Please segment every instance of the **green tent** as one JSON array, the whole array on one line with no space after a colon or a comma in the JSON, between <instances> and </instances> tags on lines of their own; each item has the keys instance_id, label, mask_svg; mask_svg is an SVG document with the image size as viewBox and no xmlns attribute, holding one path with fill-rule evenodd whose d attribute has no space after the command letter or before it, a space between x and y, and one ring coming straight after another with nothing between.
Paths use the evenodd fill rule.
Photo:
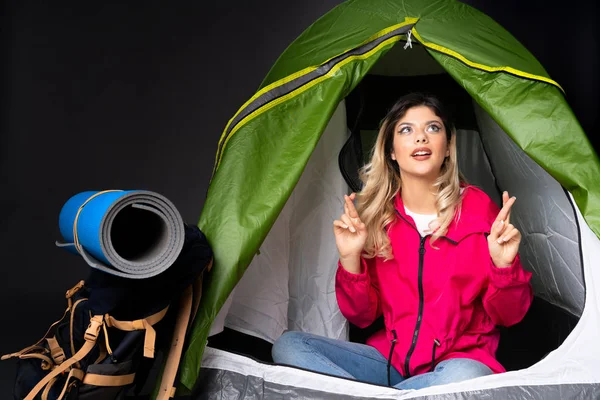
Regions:
<instances>
[{"instance_id":1,"label":"green tent","mask_svg":"<svg viewBox=\"0 0 600 400\"><path fill-rule=\"evenodd\" d=\"M353 155L367 153L370 128L366 126L355 132L349 121L359 119L348 101L357 95L359 84L369 82L370 87L391 88L398 79L420 83L444 77L469 97L465 103L476 116L470 129L477 132L464 139L486 159L491 178L478 183L492 191L510 187L512 182L521 182L512 192L544 179L559 188L544 198L531 196L523 213L544 207L546 225L555 211L549 205L562 202L558 210L568 209L575 251L558 248L553 259L564 259L536 267L535 256L530 256L537 280L536 295L576 317L578 330L592 300L596 310L599 304L590 293L592 273L588 271L591 249L599 249L600 221L600 168L599 160L569 106L560 85L551 79L540 63L511 35L486 15L462 3L448 0L350 0L338 6L314 23L283 52L256 92L228 122L218 145L213 175L199 225L213 247L215 262L211 278L205 283L205 290L182 366L182 390L191 389L205 370L202 361L209 332L217 315L257 254L304 173L315 148L323 142L337 112L343 112L338 122L342 125L343 143L354 143L354 150L341 153L340 167ZM600 374L588 372L589 365L578 359L580 353L573 351L571 361L586 371L577 373L583 383L593 383L594 393L600 390ZM531 254L541 253L548 242L537 240L531 227ZM543 387L550 382L573 383L578 380L564 374L558 381L556 376L538 380ZM532 165L513 163L505 170L500 163L509 161L508 155L517 154ZM548 284L547 275L559 275L571 265L576 272ZM545 374L558 374L548 364L551 354L545 358ZM523 387L522 382L512 382L497 385ZM386 111L384 105L373 118L382 118ZM329 151L336 157L342 148L333 146ZM562 285L581 288L566 293ZM509 149L507 154L495 153L494 149ZM352 176L345 176L345 181L351 188ZM390 93L397 98L404 93ZM538 168L532 176L526 174Z\"/></svg>"}]
</instances>

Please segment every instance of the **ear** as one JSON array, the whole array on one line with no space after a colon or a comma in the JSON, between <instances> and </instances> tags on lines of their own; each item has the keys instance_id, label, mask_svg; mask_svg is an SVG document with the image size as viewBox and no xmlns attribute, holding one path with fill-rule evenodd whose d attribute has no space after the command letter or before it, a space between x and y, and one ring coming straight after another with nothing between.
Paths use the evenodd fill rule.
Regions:
<instances>
[{"instance_id":1,"label":"ear","mask_svg":"<svg viewBox=\"0 0 600 400\"><path fill-rule=\"evenodd\" d=\"M449 157L450 155L450 151L448 148L446 152L446 157Z\"/></svg>"},{"instance_id":2,"label":"ear","mask_svg":"<svg viewBox=\"0 0 600 400\"><path fill-rule=\"evenodd\" d=\"M394 154L392 151L391 156L391 158L392 160L396 160L395 152Z\"/></svg>"}]
</instances>

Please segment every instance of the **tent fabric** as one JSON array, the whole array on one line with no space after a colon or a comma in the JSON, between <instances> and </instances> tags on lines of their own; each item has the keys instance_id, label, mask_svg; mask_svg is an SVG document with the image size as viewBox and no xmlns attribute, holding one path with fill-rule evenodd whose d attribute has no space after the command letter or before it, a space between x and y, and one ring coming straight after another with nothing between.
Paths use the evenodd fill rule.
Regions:
<instances>
[{"instance_id":1,"label":"tent fabric","mask_svg":"<svg viewBox=\"0 0 600 400\"><path fill-rule=\"evenodd\" d=\"M519 385L509 384L498 387L475 383L485 382L486 378L478 378L462 385L468 390L448 390L449 385L439 386L436 390L402 391L392 388L353 381L347 379L312 373L301 369L259 363L248 358L211 348L207 348L197 388L191 398L196 400L217 398L260 399L280 398L349 399L407 399L430 400L457 400L478 398L509 399L537 398L546 400L579 399L588 399L597 398L600 394L600 383L569 383L541 385L534 382Z\"/></svg>"},{"instance_id":2,"label":"tent fabric","mask_svg":"<svg viewBox=\"0 0 600 400\"><path fill-rule=\"evenodd\" d=\"M311 398L328 400L343 399L350 399L354 400L392 398L396 399L409 398L398 394L396 397L382 396L360 396L330 392L270 382L261 377L248 375L223 369L202 368L201 379L201 387L207 390L203 393L193 397L195 400L210 399L212 394L218 391L226 398L247 399L296 398ZM600 397L600 384L567 384L565 385L552 385L505 387L482 390L435 395L412 397L419 400L463 400L479 398L514 400L520 400L526 397L544 399L559 399L588 400ZM556 397L556 393L560 393L560 397Z\"/></svg>"},{"instance_id":3,"label":"tent fabric","mask_svg":"<svg viewBox=\"0 0 600 400\"><path fill-rule=\"evenodd\" d=\"M600 188L596 183L600 173L600 163L598 157L562 94L556 87L524 79L518 79L508 74L492 74L469 67L457 60L440 53L430 53L448 72L498 124L521 149L572 194L590 227L596 234L600 236Z\"/></svg>"},{"instance_id":4,"label":"tent fabric","mask_svg":"<svg viewBox=\"0 0 600 400\"><path fill-rule=\"evenodd\" d=\"M296 398L311 398L327 400L348 399L354 400L392 398L396 399L409 398L398 395L394 397L386 396L375 397L376 393L371 396L360 396L335 392L325 392L321 390L311 389L266 381L263 377L244 374L223 369L202 368L201 372L200 385L206 392L193 397L196 400L210 399L213 393L218 392L222 394L224 398L249 399ZM412 397L419 400L466 400L476 398L502 399L509 400L520 400L527 397L532 397L542 399L563 399L584 400L600 398L600 384L567 384L565 385L553 385L506 387L483 390L436 395ZM556 397L556 393L560 393L560 397Z\"/></svg>"},{"instance_id":5,"label":"tent fabric","mask_svg":"<svg viewBox=\"0 0 600 400\"><path fill-rule=\"evenodd\" d=\"M490 161L483 146L480 133L474 130L457 130L456 138L457 156L459 169L466 179L469 184L476 186L484 191L496 205L501 206L502 202L502 198L493 172L492 171Z\"/></svg>"},{"instance_id":6,"label":"tent fabric","mask_svg":"<svg viewBox=\"0 0 600 400\"><path fill-rule=\"evenodd\" d=\"M580 245L575 214L573 208L560 184L523 152L491 118L485 111L475 104L475 111L481 132L481 139L490 160L494 178L499 186L517 197L517 202L512 211L512 222L524 234L520 248L521 260L526 269L533 272L532 285L536 295L564 309L574 315L580 316L583 310L585 295L585 287L579 249ZM458 151L471 159L474 152ZM484 168L486 163L476 163Z\"/></svg>"},{"instance_id":7,"label":"tent fabric","mask_svg":"<svg viewBox=\"0 0 600 400\"><path fill-rule=\"evenodd\" d=\"M220 314L226 313L226 318L220 328L212 326L213 334L221 330L225 326L263 339L272 343L286 330L299 330L338 339L348 339L348 323L339 310L335 296L334 279L337 263L336 251L329 251L335 248L335 239L332 233L332 221L341 214L343 195L347 193L347 187L339 173L336 149L340 148L348 137L344 104L342 101L333 115L302 176L259 250L232 294L232 304L221 309Z\"/></svg>"},{"instance_id":8,"label":"tent fabric","mask_svg":"<svg viewBox=\"0 0 600 400\"><path fill-rule=\"evenodd\" d=\"M348 50L356 47L379 32L402 22L407 18L411 22L415 22L420 36L425 41L456 52L473 63L491 68L510 67L517 72L545 79L551 79L542 65L507 31L486 15L467 5L456 1L439 0L435 1L423 0L390 1L386 0L351 0L338 6L318 20L307 29L284 51L263 82L262 87L309 67L315 66Z\"/></svg>"},{"instance_id":9,"label":"tent fabric","mask_svg":"<svg viewBox=\"0 0 600 400\"><path fill-rule=\"evenodd\" d=\"M336 72L327 79L280 104L275 108L280 116L276 117L270 112L264 112L246 123L229 141L221 163L212 179L199 224L200 229L205 232L214 251L216 263L221 266L213 269L210 283L206 288L193 327L189 346L183 358L182 383L189 388L193 386L198 374L203 350L213 320L258 250L291 193L331 116L345 92L352 89L382 54L382 50L394 43L386 43L367 58L359 59L340 68L361 71L354 76ZM325 102L315 101L318 99L329 99ZM277 132L270 136L264 132Z\"/></svg>"},{"instance_id":10,"label":"tent fabric","mask_svg":"<svg viewBox=\"0 0 600 400\"><path fill-rule=\"evenodd\" d=\"M339 6L313 24L282 54L269 73L257 94L240 111L255 99L317 69L332 59L377 39L396 29L413 24L411 31L413 41L423 40L431 56L467 91L476 102L528 156L566 189L575 201L579 227L592 235L581 240L586 291L586 301L581 320L587 323L586 329L596 328L597 305L589 312L592 283L588 272L591 260L586 252L596 252L600 227L600 164L598 158L569 107L561 91L531 54L510 35L488 17L464 4L449 0L431 2L423 0L353 0ZM291 194L339 102L349 94L383 55L402 39L402 34L385 40L367 52L345 58L327 73L283 95L261 105L227 130L219 146L219 156L198 226L206 233L215 254L215 268L202 300L182 366L182 382L188 388L192 388L199 372L203 352L210 327L216 315L256 254ZM598 376L584 368L588 355L574 347L572 355L573 366L579 365L580 379L599 382ZM543 370L559 378L571 375L561 369L569 363ZM581 321L575 329L583 338L589 331L580 331ZM402 53L409 61L411 48ZM570 306L576 311L576 301Z\"/></svg>"},{"instance_id":11,"label":"tent fabric","mask_svg":"<svg viewBox=\"0 0 600 400\"><path fill-rule=\"evenodd\" d=\"M224 148L230 138L245 119L249 119L255 114L264 112L296 91L303 91L316 84L336 71L349 62L366 57L371 53L382 46L399 40L413 25L407 22L393 27L380 33L372 40L358 47L326 61L316 69L312 69L293 75L273 86L262 89L247 102L229 122L219 142L216 159L215 170L219 166Z\"/></svg>"},{"instance_id":12,"label":"tent fabric","mask_svg":"<svg viewBox=\"0 0 600 400\"><path fill-rule=\"evenodd\" d=\"M430 56L425 47L421 45L416 41L412 41L410 49L405 49L407 37L403 37L404 45L402 43L391 48L369 71L369 76L406 77L429 76L442 74L447 75L444 69L435 59ZM403 58L410 53L410 62L404 62Z\"/></svg>"}]
</instances>

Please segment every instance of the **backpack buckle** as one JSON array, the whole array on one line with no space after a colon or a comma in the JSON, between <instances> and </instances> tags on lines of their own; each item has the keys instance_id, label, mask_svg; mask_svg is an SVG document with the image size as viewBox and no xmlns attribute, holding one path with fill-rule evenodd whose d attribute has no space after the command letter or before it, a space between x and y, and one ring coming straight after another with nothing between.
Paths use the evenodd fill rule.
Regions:
<instances>
[{"instance_id":1,"label":"backpack buckle","mask_svg":"<svg viewBox=\"0 0 600 400\"><path fill-rule=\"evenodd\" d=\"M99 334L100 330L103 325L103 315L96 315L91 318L90 323L84 335L84 339L87 341L96 341Z\"/></svg>"},{"instance_id":2,"label":"backpack buckle","mask_svg":"<svg viewBox=\"0 0 600 400\"><path fill-rule=\"evenodd\" d=\"M68 290L67 291L65 295L66 298L69 299L74 295L84 286L85 282L82 280L75 285L75 286Z\"/></svg>"}]
</instances>

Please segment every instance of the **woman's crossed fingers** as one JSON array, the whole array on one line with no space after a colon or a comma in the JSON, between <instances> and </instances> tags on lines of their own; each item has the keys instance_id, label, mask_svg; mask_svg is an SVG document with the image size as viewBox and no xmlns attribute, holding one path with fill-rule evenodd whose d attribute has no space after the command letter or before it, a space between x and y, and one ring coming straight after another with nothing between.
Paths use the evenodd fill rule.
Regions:
<instances>
[{"instance_id":1,"label":"woman's crossed fingers","mask_svg":"<svg viewBox=\"0 0 600 400\"><path fill-rule=\"evenodd\" d=\"M356 209L353 202L357 194L353 193L349 196L344 194L344 213L341 215L339 220L334 221L334 226L341 228L345 230L349 230L350 232L355 233L359 230L363 230L365 227L364 223L362 222Z\"/></svg>"},{"instance_id":2,"label":"woman's crossed fingers","mask_svg":"<svg viewBox=\"0 0 600 400\"><path fill-rule=\"evenodd\" d=\"M498 267L503 267L510 266L514 260L517 254L521 238L521 234L517 228L510 224L511 209L517 199L514 197L509 197L508 192L503 192L503 207L498 214L492 226L488 239L488 243L490 254L494 263Z\"/></svg>"}]
</instances>

